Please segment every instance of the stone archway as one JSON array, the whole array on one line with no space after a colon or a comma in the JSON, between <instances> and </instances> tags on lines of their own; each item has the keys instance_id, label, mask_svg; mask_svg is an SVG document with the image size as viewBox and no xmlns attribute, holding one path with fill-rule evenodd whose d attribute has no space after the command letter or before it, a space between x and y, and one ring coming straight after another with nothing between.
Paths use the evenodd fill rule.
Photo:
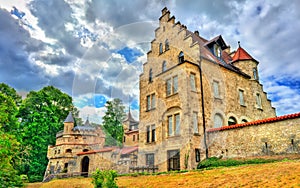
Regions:
<instances>
[{"instance_id":1,"label":"stone archway","mask_svg":"<svg viewBox=\"0 0 300 188\"><path fill-rule=\"evenodd\" d=\"M85 156L82 160L81 164L81 168L82 176L87 177L88 176L89 168L89 157Z\"/></svg>"}]
</instances>

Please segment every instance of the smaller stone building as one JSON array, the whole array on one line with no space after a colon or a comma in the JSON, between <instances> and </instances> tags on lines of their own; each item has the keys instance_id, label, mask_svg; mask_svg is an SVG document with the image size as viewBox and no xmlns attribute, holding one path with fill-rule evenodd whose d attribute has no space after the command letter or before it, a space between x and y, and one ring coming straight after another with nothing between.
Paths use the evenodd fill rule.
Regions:
<instances>
[{"instance_id":1,"label":"smaller stone building","mask_svg":"<svg viewBox=\"0 0 300 188\"><path fill-rule=\"evenodd\" d=\"M90 125L88 119L82 126L74 126L74 119L70 111L64 122L64 129L56 134L56 142L54 146L48 146L47 158L49 159L48 165L45 173L44 180L55 177L56 174L82 175L86 176L97 169L97 168L103 170L114 169L121 173L129 172L129 167L137 165L137 156L138 148L137 144L138 140L138 121L134 120L129 110L127 118L124 122L125 137L127 137L127 142L123 142L123 147L104 147L105 139L105 135L100 127L96 128ZM137 138L132 140L132 137Z\"/></svg>"}]
</instances>

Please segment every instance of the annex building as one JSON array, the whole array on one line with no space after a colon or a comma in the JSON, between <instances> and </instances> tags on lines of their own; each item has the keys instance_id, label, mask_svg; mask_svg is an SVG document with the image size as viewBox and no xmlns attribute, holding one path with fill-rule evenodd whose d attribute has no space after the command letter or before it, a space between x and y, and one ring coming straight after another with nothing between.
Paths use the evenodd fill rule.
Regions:
<instances>
[{"instance_id":1,"label":"annex building","mask_svg":"<svg viewBox=\"0 0 300 188\"><path fill-rule=\"evenodd\" d=\"M128 171L129 167L156 166L159 171L190 169L195 169L199 161L212 156L220 156L228 158L295 153L300 153L300 113L286 115L278 117L259 79L258 61L245 50L240 43L237 49L231 49L220 34L212 39L206 39L201 36L198 31L192 32L179 22L175 22L175 17L170 15L170 11L165 7L159 19L159 26L155 31L155 37L151 44L151 48L147 55L147 61L143 66L143 72L140 76L140 113L139 122L135 121L129 112L128 117L124 124L124 148L103 148L104 138L100 130L94 138L77 141L82 145L72 145L79 150L72 150L76 156L76 162L63 162L67 168L79 172L83 171L84 158L88 157L90 163L89 173L92 169L108 167L112 169L121 169L123 164L127 165L122 172ZM53 153L61 147L61 151L67 152L66 143L69 143L64 139L48 150ZM52 161L52 166L57 163L58 158L52 159L48 153L48 161ZM94 135L98 130L89 130L85 132L91 131L88 136ZM64 132L62 138L70 133ZM73 133L79 129L72 128ZM80 134L85 135L84 130ZM74 139L68 138L76 143ZM61 139L57 135L57 140ZM107 163L98 161L108 161ZM64 158L65 161L71 160Z\"/></svg>"}]
</instances>

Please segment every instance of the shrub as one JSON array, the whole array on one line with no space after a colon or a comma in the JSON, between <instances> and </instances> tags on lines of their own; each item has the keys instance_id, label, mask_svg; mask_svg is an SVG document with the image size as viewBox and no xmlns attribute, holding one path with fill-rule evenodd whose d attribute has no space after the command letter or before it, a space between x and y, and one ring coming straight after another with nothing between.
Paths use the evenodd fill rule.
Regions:
<instances>
[{"instance_id":1,"label":"shrub","mask_svg":"<svg viewBox=\"0 0 300 188\"><path fill-rule=\"evenodd\" d=\"M117 176L117 175L116 171L112 170L108 170L100 171L98 168L92 175L93 180L92 183L93 183L95 188L116 188L118 187L115 181L115 179Z\"/></svg>"},{"instance_id":2,"label":"shrub","mask_svg":"<svg viewBox=\"0 0 300 188\"><path fill-rule=\"evenodd\" d=\"M256 159L242 160L228 159L226 160L220 159L216 157L212 157L208 159L202 161L198 164L197 169L200 169L209 168L223 166L223 167L236 166L246 164L259 164L268 163L276 161L277 160L271 159Z\"/></svg>"}]
</instances>

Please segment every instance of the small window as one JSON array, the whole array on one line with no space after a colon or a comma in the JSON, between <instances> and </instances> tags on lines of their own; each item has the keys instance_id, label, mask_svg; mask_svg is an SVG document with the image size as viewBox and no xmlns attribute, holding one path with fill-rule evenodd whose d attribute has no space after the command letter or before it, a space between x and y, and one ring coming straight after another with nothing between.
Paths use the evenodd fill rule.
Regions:
<instances>
[{"instance_id":1,"label":"small window","mask_svg":"<svg viewBox=\"0 0 300 188\"><path fill-rule=\"evenodd\" d=\"M253 78L256 80L258 80L258 77L257 68L253 68Z\"/></svg>"},{"instance_id":2,"label":"small window","mask_svg":"<svg viewBox=\"0 0 300 188\"><path fill-rule=\"evenodd\" d=\"M149 94L147 97L147 110L150 110L151 108L151 96Z\"/></svg>"},{"instance_id":3,"label":"small window","mask_svg":"<svg viewBox=\"0 0 300 188\"><path fill-rule=\"evenodd\" d=\"M135 135L133 135L133 141L135 141Z\"/></svg>"},{"instance_id":4,"label":"small window","mask_svg":"<svg viewBox=\"0 0 300 188\"><path fill-rule=\"evenodd\" d=\"M228 121L228 125L233 125L237 124L237 120L233 117L231 117L233 116L229 117Z\"/></svg>"},{"instance_id":5,"label":"small window","mask_svg":"<svg viewBox=\"0 0 300 188\"><path fill-rule=\"evenodd\" d=\"M155 94L152 94L151 97L151 109L155 109L155 103L156 99L155 98Z\"/></svg>"},{"instance_id":6,"label":"small window","mask_svg":"<svg viewBox=\"0 0 300 188\"><path fill-rule=\"evenodd\" d=\"M179 64L184 63L184 53L181 51L179 54L178 58L178 62Z\"/></svg>"},{"instance_id":7,"label":"small window","mask_svg":"<svg viewBox=\"0 0 300 188\"><path fill-rule=\"evenodd\" d=\"M239 90L239 97L240 105L245 106L244 97L244 91L243 90Z\"/></svg>"},{"instance_id":8,"label":"small window","mask_svg":"<svg viewBox=\"0 0 300 188\"><path fill-rule=\"evenodd\" d=\"M124 144L126 141L126 137L124 135L123 140Z\"/></svg>"},{"instance_id":9,"label":"small window","mask_svg":"<svg viewBox=\"0 0 300 188\"><path fill-rule=\"evenodd\" d=\"M196 85L195 78L195 74L190 74L190 81L191 89L192 91L196 91Z\"/></svg>"},{"instance_id":10,"label":"small window","mask_svg":"<svg viewBox=\"0 0 300 188\"><path fill-rule=\"evenodd\" d=\"M219 98L220 98L219 87L219 82L215 81L213 81L213 85L214 97Z\"/></svg>"},{"instance_id":11,"label":"small window","mask_svg":"<svg viewBox=\"0 0 300 188\"><path fill-rule=\"evenodd\" d=\"M57 150L56 151L55 149L54 154L57 154Z\"/></svg>"},{"instance_id":12,"label":"small window","mask_svg":"<svg viewBox=\"0 0 300 188\"><path fill-rule=\"evenodd\" d=\"M72 149L66 149L66 153L72 153Z\"/></svg>"},{"instance_id":13,"label":"small window","mask_svg":"<svg viewBox=\"0 0 300 188\"><path fill-rule=\"evenodd\" d=\"M262 108L261 99L261 97L259 93L257 93L256 96L256 100L257 108Z\"/></svg>"},{"instance_id":14,"label":"small window","mask_svg":"<svg viewBox=\"0 0 300 188\"><path fill-rule=\"evenodd\" d=\"M90 151L87 149L83 149L83 153L84 152Z\"/></svg>"},{"instance_id":15,"label":"small window","mask_svg":"<svg viewBox=\"0 0 300 188\"><path fill-rule=\"evenodd\" d=\"M156 130L155 125L152 125L151 128L152 128L151 137L151 142L155 142L156 138Z\"/></svg>"},{"instance_id":16,"label":"small window","mask_svg":"<svg viewBox=\"0 0 300 188\"><path fill-rule=\"evenodd\" d=\"M162 72L166 71L167 69L166 65L166 61L163 61L162 68Z\"/></svg>"},{"instance_id":17,"label":"small window","mask_svg":"<svg viewBox=\"0 0 300 188\"><path fill-rule=\"evenodd\" d=\"M195 149L195 156L196 162L200 162L200 149Z\"/></svg>"},{"instance_id":18,"label":"small window","mask_svg":"<svg viewBox=\"0 0 300 188\"><path fill-rule=\"evenodd\" d=\"M169 79L167 81L167 85L166 83L167 87L166 90L167 88L167 94L166 92L167 96L168 96L172 94L172 81L173 80Z\"/></svg>"},{"instance_id":19,"label":"small window","mask_svg":"<svg viewBox=\"0 0 300 188\"><path fill-rule=\"evenodd\" d=\"M169 50L169 43L168 39L166 39L165 44L165 49L166 51Z\"/></svg>"},{"instance_id":20,"label":"small window","mask_svg":"<svg viewBox=\"0 0 300 188\"><path fill-rule=\"evenodd\" d=\"M222 51L221 53L221 47L220 49L219 45L215 44L214 47L214 54L215 56L220 58L221 56Z\"/></svg>"},{"instance_id":21,"label":"small window","mask_svg":"<svg viewBox=\"0 0 300 188\"><path fill-rule=\"evenodd\" d=\"M149 71L149 82L152 82L153 80L153 76L152 67Z\"/></svg>"},{"instance_id":22,"label":"small window","mask_svg":"<svg viewBox=\"0 0 300 188\"><path fill-rule=\"evenodd\" d=\"M178 76L174 76L176 77L173 77L173 92L174 94L178 92Z\"/></svg>"},{"instance_id":23,"label":"small window","mask_svg":"<svg viewBox=\"0 0 300 188\"><path fill-rule=\"evenodd\" d=\"M169 136L173 135L173 121L172 116L168 116L168 134Z\"/></svg>"},{"instance_id":24,"label":"small window","mask_svg":"<svg viewBox=\"0 0 300 188\"><path fill-rule=\"evenodd\" d=\"M59 149L57 154L60 154L60 150Z\"/></svg>"},{"instance_id":25,"label":"small window","mask_svg":"<svg viewBox=\"0 0 300 188\"><path fill-rule=\"evenodd\" d=\"M194 133L197 134L199 133L198 122L198 116L197 112L194 112L193 115L193 121Z\"/></svg>"},{"instance_id":26,"label":"small window","mask_svg":"<svg viewBox=\"0 0 300 188\"><path fill-rule=\"evenodd\" d=\"M150 126L147 126L146 135L146 140L147 138L146 142L149 143L150 143Z\"/></svg>"},{"instance_id":27,"label":"small window","mask_svg":"<svg viewBox=\"0 0 300 188\"><path fill-rule=\"evenodd\" d=\"M163 52L163 44L161 42L159 45L159 54L162 54Z\"/></svg>"},{"instance_id":28,"label":"small window","mask_svg":"<svg viewBox=\"0 0 300 188\"><path fill-rule=\"evenodd\" d=\"M146 154L146 166L154 166L154 154L152 153L150 154Z\"/></svg>"},{"instance_id":29,"label":"small window","mask_svg":"<svg viewBox=\"0 0 300 188\"><path fill-rule=\"evenodd\" d=\"M175 117L175 134L178 135L180 134L180 114L176 114Z\"/></svg>"},{"instance_id":30,"label":"small window","mask_svg":"<svg viewBox=\"0 0 300 188\"><path fill-rule=\"evenodd\" d=\"M215 114L214 119L214 128L217 128L222 127L223 123L223 119L221 115L219 114Z\"/></svg>"},{"instance_id":31,"label":"small window","mask_svg":"<svg viewBox=\"0 0 300 188\"><path fill-rule=\"evenodd\" d=\"M139 140L139 134L137 134L137 140Z\"/></svg>"}]
</instances>

